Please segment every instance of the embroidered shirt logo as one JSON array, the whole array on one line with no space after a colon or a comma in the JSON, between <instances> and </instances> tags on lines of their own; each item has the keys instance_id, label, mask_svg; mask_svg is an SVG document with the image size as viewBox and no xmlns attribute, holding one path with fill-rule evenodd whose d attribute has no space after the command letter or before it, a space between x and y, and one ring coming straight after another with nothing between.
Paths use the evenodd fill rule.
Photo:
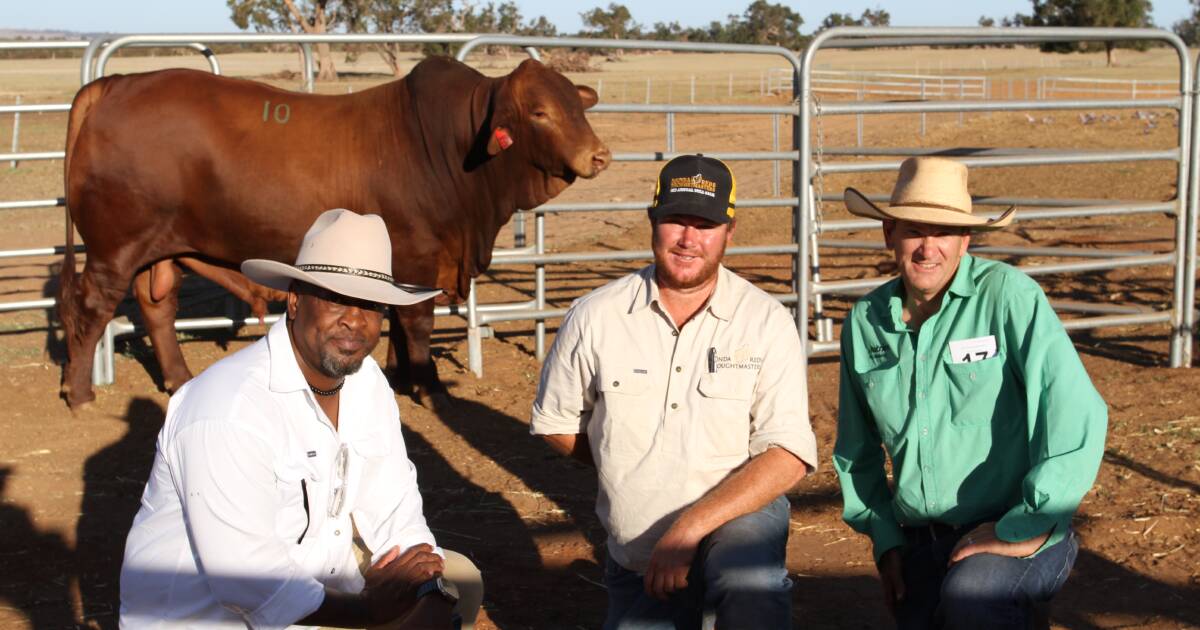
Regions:
<instances>
[{"instance_id":1,"label":"embroidered shirt logo","mask_svg":"<svg viewBox=\"0 0 1200 630\"><path fill-rule=\"evenodd\" d=\"M724 354L717 354L714 358L714 366L716 370L725 369L751 369L756 370L761 368L763 361L763 356L754 356L752 348L748 345L744 345L735 349L732 353Z\"/></svg>"}]
</instances>

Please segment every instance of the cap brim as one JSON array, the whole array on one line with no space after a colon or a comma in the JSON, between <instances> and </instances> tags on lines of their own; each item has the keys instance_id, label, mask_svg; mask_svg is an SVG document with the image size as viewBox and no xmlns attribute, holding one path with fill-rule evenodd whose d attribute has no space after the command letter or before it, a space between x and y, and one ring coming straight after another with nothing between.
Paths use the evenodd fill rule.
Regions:
<instances>
[{"instance_id":1,"label":"cap brim","mask_svg":"<svg viewBox=\"0 0 1200 630\"><path fill-rule=\"evenodd\" d=\"M652 206L647 209L650 219L660 219L667 216L676 215L687 215L700 217L719 224L727 224L732 222L733 218L727 212L693 203L681 202L675 202L656 206Z\"/></svg>"},{"instance_id":2,"label":"cap brim","mask_svg":"<svg viewBox=\"0 0 1200 630\"><path fill-rule=\"evenodd\" d=\"M877 206L854 188L846 188L843 196L846 207L851 213L862 217L880 220L903 220L920 223L958 227L967 227L973 230L987 231L1004 228L1015 219L1015 206L1011 206L993 220L953 210L923 206L891 206L884 208Z\"/></svg>"},{"instance_id":3,"label":"cap brim","mask_svg":"<svg viewBox=\"0 0 1200 630\"><path fill-rule=\"evenodd\" d=\"M440 289L410 285L393 284L385 281L361 276L322 272L306 272L287 264L265 259L251 259L242 263L241 272L253 281L278 290L287 291L292 281L300 281L324 288L338 294L378 303L401 306L415 304L432 298L442 293Z\"/></svg>"}]
</instances>

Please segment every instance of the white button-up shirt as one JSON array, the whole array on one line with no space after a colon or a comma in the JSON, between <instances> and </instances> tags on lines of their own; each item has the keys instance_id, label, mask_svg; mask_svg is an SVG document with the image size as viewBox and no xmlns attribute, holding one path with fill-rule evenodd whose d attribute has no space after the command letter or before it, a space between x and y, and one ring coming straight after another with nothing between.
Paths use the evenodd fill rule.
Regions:
<instances>
[{"instance_id":1,"label":"white button-up shirt","mask_svg":"<svg viewBox=\"0 0 1200 630\"><path fill-rule=\"evenodd\" d=\"M297 363L283 319L261 340L210 367L171 397L151 473L127 541L121 576L121 627L126 628L284 628L315 611L323 601L325 588L354 593L364 586L352 549L354 524L376 561L387 549L435 542L424 518L413 465L407 458L394 395L378 365L368 356L357 373L346 378L339 400L339 427L335 429L317 403Z\"/></svg>"},{"instance_id":2,"label":"white button-up shirt","mask_svg":"<svg viewBox=\"0 0 1200 630\"><path fill-rule=\"evenodd\" d=\"M808 418L804 355L793 319L778 301L722 266L713 293L704 309L679 329L660 303L652 265L603 287L577 300L566 315L542 370L538 393L532 409L531 432L538 435L586 433L599 474L597 512L609 535L607 549L614 560L631 571L644 571L655 544L681 511L720 483L732 470L771 447L785 448L814 470L817 466L816 443Z\"/></svg>"}]
</instances>

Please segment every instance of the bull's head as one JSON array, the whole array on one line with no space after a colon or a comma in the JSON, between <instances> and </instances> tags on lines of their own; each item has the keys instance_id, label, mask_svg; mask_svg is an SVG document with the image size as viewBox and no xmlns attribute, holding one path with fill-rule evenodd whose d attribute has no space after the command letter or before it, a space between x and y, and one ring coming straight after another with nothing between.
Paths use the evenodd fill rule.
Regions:
<instances>
[{"instance_id":1,"label":"bull's head","mask_svg":"<svg viewBox=\"0 0 1200 630\"><path fill-rule=\"evenodd\" d=\"M573 85L565 76L532 59L525 61L509 75L499 80L494 89L486 152L493 156L506 151L518 152L546 175L546 200L558 194L578 177L592 178L606 168L611 160L611 152L595 134L583 113L598 102L597 93L590 87Z\"/></svg>"}]
</instances>

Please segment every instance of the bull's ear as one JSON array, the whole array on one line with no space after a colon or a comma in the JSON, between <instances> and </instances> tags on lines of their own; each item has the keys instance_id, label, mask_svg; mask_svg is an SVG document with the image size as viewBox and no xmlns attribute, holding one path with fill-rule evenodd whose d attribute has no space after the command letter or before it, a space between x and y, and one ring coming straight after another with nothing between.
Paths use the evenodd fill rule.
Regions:
<instances>
[{"instance_id":1,"label":"bull's ear","mask_svg":"<svg viewBox=\"0 0 1200 630\"><path fill-rule=\"evenodd\" d=\"M578 92L583 104L584 109L588 109L597 104L599 98L597 92L590 87L581 85L576 85Z\"/></svg>"}]
</instances>

